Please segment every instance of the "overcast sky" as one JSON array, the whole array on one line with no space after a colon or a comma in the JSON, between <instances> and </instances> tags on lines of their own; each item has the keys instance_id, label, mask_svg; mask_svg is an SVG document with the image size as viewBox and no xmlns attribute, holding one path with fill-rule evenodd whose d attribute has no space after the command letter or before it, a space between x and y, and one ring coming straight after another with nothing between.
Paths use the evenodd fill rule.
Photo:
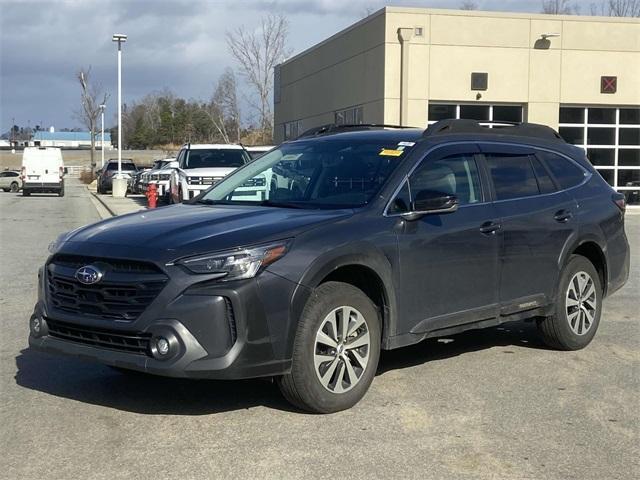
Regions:
<instances>
[{"instance_id":1,"label":"overcast sky","mask_svg":"<svg viewBox=\"0 0 640 480\"><path fill-rule=\"evenodd\" d=\"M7 132L14 117L17 125L53 125L57 128L80 126L72 116L79 103L79 88L73 74L80 68L91 66L93 75L110 94L106 123L114 125L116 106L116 49L110 38L113 33L125 33L130 37L123 50L123 100L129 103L153 91L168 88L180 97L204 99L209 98L218 75L228 66L234 66L225 45L225 31L244 24L248 28L255 28L263 15L272 12L283 12L290 21L289 46L293 55L315 44L362 18L368 10L376 10L385 5L402 5L457 9L463 0L404 1L350 0L89 0L39 2L27 0L0 0L0 132ZM481 9L540 12L541 0L476 0ZM588 11L589 0L578 0L583 10Z\"/></svg>"}]
</instances>

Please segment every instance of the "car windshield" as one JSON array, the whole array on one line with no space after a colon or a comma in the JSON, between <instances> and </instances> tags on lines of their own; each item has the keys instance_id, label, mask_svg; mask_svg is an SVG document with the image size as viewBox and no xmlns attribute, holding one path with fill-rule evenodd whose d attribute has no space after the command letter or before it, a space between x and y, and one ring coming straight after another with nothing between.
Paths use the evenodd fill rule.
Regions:
<instances>
[{"instance_id":1,"label":"car windshield","mask_svg":"<svg viewBox=\"0 0 640 480\"><path fill-rule=\"evenodd\" d=\"M242 166L249 160L247 155L243 149L193 149L187 151L185 157L182 169L207 168L237 168Z\"/></svg>"},{"instance_id":2,"label":"car windshield","mask_svg":"<svg viewBox=\"0 0 640 480\"><path fill-rule=\"evenodd\" d=\"M303 208L347 208L365 205L371 200L415 143L383 139L328 138L304 140L283 144L227 177L198 198L196 202L211 204L222 203L257 203L267 206L281 206Z\"/></svg>"}]
</instances>

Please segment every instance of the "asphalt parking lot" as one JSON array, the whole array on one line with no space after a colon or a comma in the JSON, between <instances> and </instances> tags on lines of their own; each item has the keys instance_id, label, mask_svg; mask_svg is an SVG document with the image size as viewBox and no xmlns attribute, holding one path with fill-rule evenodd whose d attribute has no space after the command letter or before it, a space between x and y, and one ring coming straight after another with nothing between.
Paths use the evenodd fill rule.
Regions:
<instances>
[{"instance_id":1,"label":"asphalt parking lot","mask_svg":"<svg viewBox=\"0 0 640 480\"><path fill-rule=\"evenodd\" d=\"M33 352L27 348L28 319L36 299L36 272L47 256L47 245L60 233L100 219L85 187L71 180L65 197L34 195L28 198L0 192L0 319L3 330L0 345L0 471L6 479L133 478L340 478L625 479L640 478L640 214L627 214L627 231L632 247L632 269L629 284L605 302L600 329L592 345L580 352L556 352L543 347L532 324L521 322L440 339L384 354L375 381L365 399L351 410L332 415L307 415L292 409L268 380L227 382L177 380L141 375L124 375L100 365Z\"/></svg>"}]
</instances>

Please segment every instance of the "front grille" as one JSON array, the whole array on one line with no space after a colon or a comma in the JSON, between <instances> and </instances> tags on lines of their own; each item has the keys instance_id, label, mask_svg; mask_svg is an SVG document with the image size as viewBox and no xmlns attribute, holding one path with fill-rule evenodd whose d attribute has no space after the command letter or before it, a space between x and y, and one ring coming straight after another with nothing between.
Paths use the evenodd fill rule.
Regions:
<instances>
[{"instance_id":1,"label":"front grille","mask_svg":"<svg viewBox=\"0 0 640 480\"><path fill-rule=\"evenodd\" d=\"M150 342L151 334L135 332L124 332L76 325L47 319L47 324L50 336L60 339L97 347L120 351L130 353L151 356L150 349Z\"/></svg>"},{"instance_id":2,"label":"front grille","mask_svg":"<svg viewBox=\"0 0 640 480\"><path fill-rule=\"evenodd\" d=\"M73 314L87 315L110 320L133 321L143 312L158 295L168 280L167 276L152 264L144 262L64 255L53 257L47 268L47 275L50 306L54 309ZM75 277L76 270L87 265L93 265L104 272L104 276L98 283L91 285L82 284Z\"/></svg>"},{"instance_id":3,"label":"front grille","mask_svg":"<svg viewBox=\"0 0 640 480\"><path fill-rule=\"evenodd\" d=\"M188 177L188 183L191 185L212 185L220 181L224 177L203 177L192 176Z\"/></svg>"}]
</instances>

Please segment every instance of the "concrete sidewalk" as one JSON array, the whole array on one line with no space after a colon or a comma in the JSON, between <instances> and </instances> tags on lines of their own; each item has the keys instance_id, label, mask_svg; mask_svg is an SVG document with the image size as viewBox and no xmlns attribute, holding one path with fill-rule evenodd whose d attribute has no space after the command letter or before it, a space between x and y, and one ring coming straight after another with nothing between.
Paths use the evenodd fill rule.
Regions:
<instances>
[{"instance_id":1,"label":"concrete sidewalk","mask_svg":"<svg viewBox=\"0 0 640 480\"><path fill-rule=\"evenodd\" d=\"M97 208L102 218L108 218L112 216L116 216L143 210L147 208L147 200L145 196L141 194L129 194L123 198L115 198L110 194L98 194L97 192L95 183L87 185L88 192L89 191L94 199L96 199L102 208Z\"/></svg>"}]
</instances>

